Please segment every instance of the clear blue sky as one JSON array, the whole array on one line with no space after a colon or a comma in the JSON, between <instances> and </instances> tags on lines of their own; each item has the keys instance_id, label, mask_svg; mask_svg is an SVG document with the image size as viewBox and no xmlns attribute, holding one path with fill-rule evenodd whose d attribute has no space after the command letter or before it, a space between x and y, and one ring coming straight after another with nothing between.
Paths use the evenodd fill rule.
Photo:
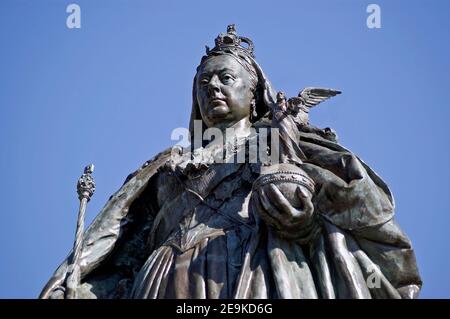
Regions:
<instances>
[{"instance_id":1,"label":"clear blue sky","mask_svg":"<svg viewBox=\"0 0 450 319\"><path fill-rule=\"evenodd\" d=\"M225 31L228 23L236 23L239 33L253 39L257 58L276 88L292 96L305 86L324 86L343 90L342 95L318 107L312 114L312 122L320 127L331 126L336 130L342 143L371 165L391 187L396 199L397 220L413 241L424 284L421 297L450 297L450 252L449 245L450 213L450 161L448 124L450 112L450 1L365 1L353 0L319 1L225 1L204 1L82 0L74 1L52 0L1 0L0 5L0 164L2 170L0 188L1 209L0 240L0 298L35 298L56 267L70 250L73 241L78 203L74 186L85 165L94 162L97 190L88 207L88 224L131 171L158 152L172 144L170 133L175 127L187 127L190 112L192 79L206 44L212 46L217 33ZM66 6L73 1L81 6L81 29L67 29L66 24ZM382 29L366 28L366 6L373 2L380 4Z\"/></svg>"}]
</instances>

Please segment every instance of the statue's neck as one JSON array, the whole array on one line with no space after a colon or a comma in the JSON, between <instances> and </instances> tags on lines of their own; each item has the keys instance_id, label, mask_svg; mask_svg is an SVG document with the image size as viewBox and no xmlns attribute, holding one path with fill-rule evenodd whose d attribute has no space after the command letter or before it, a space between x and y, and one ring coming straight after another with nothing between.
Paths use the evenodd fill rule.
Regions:
<instances>
[{"instance_id":1,"label":"statue's neck","mask_svg":"<svg viewBox=\"0 0 450 319\"><path fill-rule=\"evenodd\" d=\"M248 118L244 118L230 126L228 125L216 125L215 128L220 129L222 133L223 140L219 139L219 140L215 139L209 143L208 142L209 147L210 147L219 143L221 144L226 142L227 139L237 138L240 139L248 137L251 133L251 123Z\"/></svg>"},{"instance_id":2,"label":"statue's neck","mask_svg":"<svg viewBox=\"0 0 450 319\"><path fill-rule=\"evenodd\" d=\"M249 135L250 133L251 124L249 119L247 116L230 126L220 126L219 124L218 128L221 130L223 134L225 134L228 128L229 132L231 129L234 135L238 137L245 137Z\"/></svg>"}]
</instances>

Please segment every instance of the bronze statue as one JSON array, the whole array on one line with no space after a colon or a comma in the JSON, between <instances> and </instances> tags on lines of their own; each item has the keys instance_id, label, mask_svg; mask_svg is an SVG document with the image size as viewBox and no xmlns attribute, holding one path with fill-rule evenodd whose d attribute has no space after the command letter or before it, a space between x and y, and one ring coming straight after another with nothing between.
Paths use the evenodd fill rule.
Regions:
<instances>
[{"instance_id":1,"label":"bronze statue","mask_svg":"<svg viewBox=\"0 0 450 319\"><path fill-rule=\"evenodd\" d=\"M79 298L415 298L419 293L421 282L411 244L394 220L394 200L388 187L376 173L355 155L337 143L336 134L330 129L319 129L309 124L308 113L310 108L340 92L332 89L308 88L300 92L298 97L287 99L283 92L276 93L253 54L254 45L250 39L239 36L232 24L225 33L218 36L213 49L208 48L199 65L193 83L193 98L190 125L191 137L196 136L195 125L200 122L202 129L215 128L224 132L233 127L232 151L228 152L224 161L198 161L194 156L223 153L225 146L212 142L194 143L187 156L176 156L173 149L164 150L128 177L122 187L113 195L85 233L78 265L80 282L75 294ZM272 156L270 161L250 160L250 151L244 147L244 161L233 160L239 147L250 145L263 132L276 132L269 129L277 129L279 141L261 152ZM72 259L70 255L56 271L41 293L40 298L67 298L67 279ZM270 141L277 141L274 133L267 136Z\"/></svg>"}]
</instances>

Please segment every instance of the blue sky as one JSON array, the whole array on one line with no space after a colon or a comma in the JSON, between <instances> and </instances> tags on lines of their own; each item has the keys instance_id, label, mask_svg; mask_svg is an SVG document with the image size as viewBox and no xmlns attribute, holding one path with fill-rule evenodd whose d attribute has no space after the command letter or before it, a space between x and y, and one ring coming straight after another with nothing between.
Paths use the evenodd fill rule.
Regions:
<instances>
[{"instance_id":1,"label":"blue sky","mask_svg":"<svg viewBox=\"0 0 450 319\"><path fill-rule=\"evenodd\" d=\"M448 1L379 1L342 0L330 1L229 1L225 4L211 1L39 0L1 0L0 5L0 163L2 179L0 186L1 211L0 240L0 298L35 298L56 267L70 250L73 241L78 203L74 186L85 165L92 162L96 165L95 177L97 190L88 207L87 224L91 221L107 200L120 186L127 175L158 152L171 145L170 134L174 128L187 126L190 112L192 80L206 44L212 46L215 37L230 23L236 23L238 32L254 40L256 57L277 90L283 90L292 96L305 86L322 86L340 89L343 94L319 106L311 114L313 124L322 127L331 126L337 131L341 143L361 157L390 185L396 200L396 218L413 242L424 283L421 298L450 297L449 203L450 161L448 124L450 112L450 26ZM368 29L366 7L373 2L381 6L382 29ZM73 1L81 6L81 29L68 29L66 7Z\"/></svg>"}]
</instances>

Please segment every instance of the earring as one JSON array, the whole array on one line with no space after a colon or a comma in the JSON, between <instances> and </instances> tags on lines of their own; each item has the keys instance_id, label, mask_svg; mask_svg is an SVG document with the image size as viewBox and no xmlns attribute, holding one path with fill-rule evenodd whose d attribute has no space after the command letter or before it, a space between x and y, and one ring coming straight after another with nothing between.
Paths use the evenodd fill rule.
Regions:
<instances>
[{"instance_id":1,"label":"earring","mask_svg":"<svg viewBox=\"0 0 450 319\"><path fill-rule=\"evenodd\" d=\"M251 103L251 109L253 118L256 118L257 117L256 106L255 100L254 99Z\"/></svg>"}]
</instances>

